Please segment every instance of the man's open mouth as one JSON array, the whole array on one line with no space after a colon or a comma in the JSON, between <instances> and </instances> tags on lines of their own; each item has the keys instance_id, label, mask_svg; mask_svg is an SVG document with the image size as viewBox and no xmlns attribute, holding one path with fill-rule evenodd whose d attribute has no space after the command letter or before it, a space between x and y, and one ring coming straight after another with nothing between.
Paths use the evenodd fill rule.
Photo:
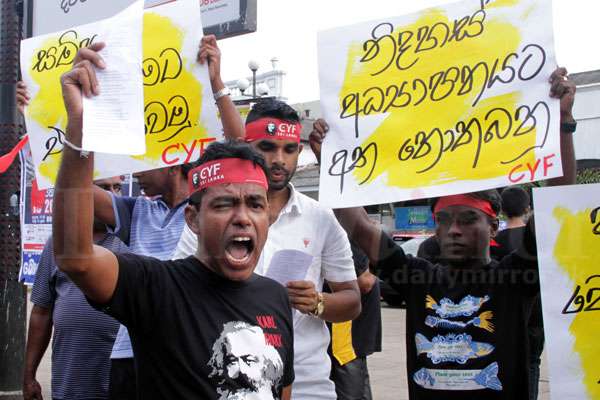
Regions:
<instances>
[{"instance_id":1,"label":"man's open mouth","mask_svg":"<svg viewBox=\"0 0 600 400\"><path fill-rule=\"evenodd\" d=\"M286 178L288 174L287 173L285 170L281 169L271 169L271 174L270 172L271 177L278 180Z\"/></svg>"},{"instance_id":2,"label":"man's open mouth","mask_svg":"<svg viewBox=\"0 0 600 400\"><path fill-rule=\"evenodd\" d=\"M248 236L235 236L231 239L230 239L225 248L225 253L229 261L233 264L242 264L246 262L249 258L254 248L254 241Z\"/></svg>"}]
</instances>

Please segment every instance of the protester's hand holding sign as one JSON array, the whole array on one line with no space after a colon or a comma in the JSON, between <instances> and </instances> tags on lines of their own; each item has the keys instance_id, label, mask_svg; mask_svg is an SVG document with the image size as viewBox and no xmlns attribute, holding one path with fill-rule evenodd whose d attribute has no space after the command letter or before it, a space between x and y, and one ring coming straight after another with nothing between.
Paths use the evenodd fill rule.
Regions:
<instances>
[{"instance_id":1,"label":"protester's hand holding sign","mask_svg":"<svg viewBox=\"0 0 600 400\"><path fill-rule=\"evenodd\" d=\"M209 77L213 87L213 91L220 90L215 87L215 84L222 84L220 72L221 56L221 52L217 44L215 35L207 35L202 38L200 43L198 57L197 59L200 64L208 63Z\"/></svg>"},{"instance_id":2,"label":"protester's hand holding sign","mask_svg":"<svg viewBox=\"0 0 600 400\"><path fill-rule=\"evenodd\" d=\"M22 81L18 81L16 87L16 99L17 107L20 113L23 114L24 112L24 107L29 104L30 96L27 90L27 88L26 84Z\"/></svg>"},{"instance_id":3,"label":"protester's hand holding sign","mask_svg":"<svg viewBox=\"0 0 600 400\"><path fill-rule=\"evenodd\" d=\"M208 63L209 76L212 90L220 115L224 133L227 138L234 139L244 138L245 132L242 120L230 97L230 91L224 84L221 78L220 70L221 60L221 52L218 46L215 35L207 35L202 38L197 59L200 64Z\"/></svg>"},{"instance_id":4,"label":"protester's hand holding sign","mask_svg":"<svg viewBox=\"0 0 600 400\"><path fill-rule=\"evenodd\" d=\"M562 176L548 180L548 186L553 186L569 184L574 184L576 179L576 164L572 134L575 130L577 125L572 113L572 109L575 101L576 86L574 82L568 79L567 69L563 67L558 67L551 75L549 79L550 86L550 97L560 100L560 144L563 172Z\"/></svg>"},{"instance_id":5,"label":"protester's hand holding sign","mask_svg":"<svg viewBox=\"0 0 600 400\"><path fill-rule=\"evenodd\" d=\"M83 111L83 94L87 97L96 96L100 94L100 89L94 68L104 69L106 66L102 58L98 53L106 46L101 42L90 45L88 48L83 48L79 50L73 64L73 69L61 76L62 92L64 101L69 119L69 122L81 122Z\"/></svg>"},{"instance_id":6,"label":"protester's hand holding sign","mask_svg":"<svg viewBox=\"0 0 600 400\"><path fill-rule=\"evenodd\" d=\"M319 164L321 161L321 147L329 128L327 123L324 119L320 118L314 122L313 126L313 130L309 136L309 143L312 150Z\"/></svg>"},{"instance_id":7,"label":"protester's hand holding sign","mask_svg":"<svg viewBox=\"0 0 600 400\"><path fill-rule=\"evenodd\" d=\"M550 97L560 99L560 105L561 123L570 122L575 121L572 114L572 110L574 103L576 90L576 86L574 82L568 79L568 74L567 69L563 67L558 67L552 74L549 80L551 85L550 92Z\"/></svg>"}]
</instances>

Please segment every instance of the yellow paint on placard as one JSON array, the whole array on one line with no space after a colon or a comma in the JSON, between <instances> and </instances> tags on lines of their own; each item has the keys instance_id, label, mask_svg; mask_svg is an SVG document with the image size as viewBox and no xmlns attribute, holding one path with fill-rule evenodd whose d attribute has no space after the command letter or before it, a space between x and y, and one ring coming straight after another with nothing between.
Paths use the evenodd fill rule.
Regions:
<instances>
[{"instance_id":1,"label":"yellow paint on placard","mask_svg":"<svg viewBox=\"0 0 600 400\"><path fill-rule=\"evenodd\" d=\"M78 50L93 43L95 36L83 37L74 30L69 30L46 41L35 51L29 66L29 75L39 89L26 109L27 117L35 121L41 129L45 129L46 151L50 152L38 167L38 172L51 182L55 182L62 157L62 146L57 132L54 128L65 131L67 123L67 115L62 98L62 92L60 79L62 75L70 70ZM94 176L98 176L100 171L94 170Z\"/></svg>"},{"instance_id":2,"label":"yellow paint on placard","mask_svg":"<svg viewBox=\"0 0 600 400\"><path fill-rule=\"evenodd\" d=\"M39 64L36 55L50 52L49 49L56 49L60 47L59 38L52 38L45 42L37 49L29 67L29 73L34 82L39 86L39 90L27 108L27 114L34 116L36 122L45 127L50 126L65 126L67 117L65 108L62 100L62 94L60 80L61 75L71 69L71 63L57 66L50 69L44 69L40 71L35 66Z\"/></svg>"},{"instance_id":3,"label":"yellow paint on placard","mask_svg":"<svg viewBox=\"0 0 600 400\"><path fill-rule=\"evenodd\" d=\"M500 58L500 72L504 56L522 49L521 36L518 27L502 19L486 18L482 34L476 37L450 41L432 50L415 53L417 31L424 26L435 27L440 33L442 24L452 27L453 23L443 11L435 9L426 12L412 25L397 27L389 36L397 38L401 32L414 31L410 49L399 57L398 44L387 39L379 41L379 54L367 62L359 62L366 53L362 43L353 43L349 49L343 86L339 94L340 110L344 109L344 103L353 93L362 97L358 114L362 119L367 115L384 114L386 103L392 100L401 105L409 99L405 92L412 93L410 105L403 107L389 107L384 120L362 143L363 148L375 141L379 156L367 183L387 173L387 185L402 188L415 188L464 180L482 180L507 175L511 167L499 164L520 149L532 147L536 144L536 129L527 134L511 137L520 122L511 122L497 111L492 114L499 119L496 126L484 126L481 139L472 128L472 137L460 135L454 127L460 121L469 122L473 117L482 122L493 108L502 107L513 113L520 100L519 93L510 93L491 97L486 93L473 108L473 104L486 80L483 73L475 73L471 92L457 95L457 88L447 97L434 102L429 95L416 105L423 92L419 79L431 87L430 77L440 72L449 71L445 77L449 80L456 79L464 65L473 67L482 61L491 67ZM394 101L395 90L391 89L384 97L384 107L378 107L381 99L376 88L381 88L385 94L391 84L404 88ZM358 182L366 180L372 168L368 168L355 168L353 173ZM438 97L452 90L450 83L442 79L438 87ZM486 142L486 133L505 135L510 129L510 139L494 139ZM439 150L451 144L449 130L454 130L454 150L441 154ZM514 5L518 0L494 1L495 7ZM429 137L428 144L419 150L419 142L437 128L440 130ZM518 161L534 163L534 153L530 152ZM466 30L475 37L476 24ZM397 62L403 67L414 66L401 70L396 67ZM434 45L433 39L423 47ZM421 138L416 136L422 130ZM345 132L349 136L355 132Z\"/></svg>"},{"instance_id":4,"label":"yellow paint on placard","mask_svg":"<svg viewBox=\"0 0 600 400\"><path fill-rule=\"evenodd\" d=\"M183 145L189 149L196 139L208 137L207 128L201 124L200 114L202 107L202 85L193 74L192 68L196 61L186 59L182 53L185 32L168 18L152 12L146 12L144 16L144 39L143 43L144 71L144 86L147 151L145 155L134 157L158 167L161 162L164 150L169 146L179 146L179 152L184 153Z\"/></svg>"},{"instance_id":5,"label":"yellow paint on placard","mask_svg":"<svg viewBox=\"0 0 600 400\"><path fill-rule=\"evenodd\" d=\"M590 306L594 300L599 298L598 291L589 292L593 287L598 288L598 278L585 285L589 277L599 274L600 258L600 236L592 233L593 226L590 222L591 209L580 212L574 214L565 208L559 207L553 211L554 218L561 224L553 255L559 265L574 283L573 293L577 285L581 286L580 295L586 298L585 307ZM576 313L569 329L574 338L574 350L581 360L585 386L590 399L600 399L600 386L598 382L600 378L600 347L598 343L598 335L600 331L600 319L597 311L584 311ZM592 307L596 309L599 305L600 301Z\"/></svg>"}]
</instances>

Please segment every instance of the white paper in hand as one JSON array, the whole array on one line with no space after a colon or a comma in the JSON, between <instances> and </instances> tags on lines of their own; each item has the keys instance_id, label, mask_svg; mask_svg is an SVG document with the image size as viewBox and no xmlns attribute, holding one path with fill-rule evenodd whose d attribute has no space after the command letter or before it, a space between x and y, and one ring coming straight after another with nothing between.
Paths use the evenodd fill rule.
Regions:
<instances>
[{"instance_id":1,"label":"white paper in hand","mask_svg":"<svg viewBox=\"0 0 600 400\"><path fill-rule=\"evenodd\" d=\"M105 42L106 46L100 53L107 66L105 70L95 69L100 89L100 95L90 98L84 98L82 149L89 151L118 154L140 155L146 152L144 116L144 101L143 78L141 65L142 59L143 1L138 1L114 17L98 22L100 33L95 42Z\"/></svg>"},{"instance_id":2,"label":"white paper in hand","mask_svg":"<svg viewBox=\"0 0 600 400\"><path fill-rule=\"evenodd\" d=\"M308 269L312 263L313 257L312 255L296 250L280 250L273 255L270 265L265 276L278 282L285 286L289 281L296 281L305 280Z\"/></svg>"}]
</instances>

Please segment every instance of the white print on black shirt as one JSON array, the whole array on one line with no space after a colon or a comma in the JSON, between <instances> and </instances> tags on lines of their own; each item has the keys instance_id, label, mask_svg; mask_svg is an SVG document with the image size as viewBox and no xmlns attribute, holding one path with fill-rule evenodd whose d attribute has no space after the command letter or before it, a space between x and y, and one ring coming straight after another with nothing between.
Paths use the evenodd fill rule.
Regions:
<instances>
[{"instance_id":1,"label":"white print on black shirt","mask_svg":"<svg viewBox=\"0 0 600 400\"><path fill-rule=\"evenodd\" d=\"M283 374L284 368L281 357L275 347L267 343L263 330L259 327L240 321L233 321L225 324L219 337L213 345L211 358L208 363L212 370L209 376L217 381L217 392L220 396L218 400L272 400L279 398L278 391Z\"/></svg>"},{"instance_id":2,"label":"white print on black shirt","mask_svg":"<svg viewBox=\"0 0 600 400\"><path fill-rule=\"evenodd\" d=\"M492 311L481 312L478 316L473 316L480 311L482 306L490 300L490 296L478 297L468 295L456 304L450 299L444 298L437 302L431 295L427 295L425 299L426 309L434 311L438 316L426 316L425 325L433 328L460 331L471 325L483 329L491 334L495 331ZM483 369L434 369L422 368L413 374L413 381L425 389L445 391L490 389L496 391L502 391L502 384L498 378L499 364L493 361L489 366ZM496 349L493 345L488 343L473 341L471 336L465 333L451 333L444 335L438 335L429 340L424 334L418 333L415 336L417 355L425 354L433 364L450 363L455 363L468 366L470 360L488 357ZM459 320L466 317L471 319L467 321Z\"/></svg>"}]
</instances>

